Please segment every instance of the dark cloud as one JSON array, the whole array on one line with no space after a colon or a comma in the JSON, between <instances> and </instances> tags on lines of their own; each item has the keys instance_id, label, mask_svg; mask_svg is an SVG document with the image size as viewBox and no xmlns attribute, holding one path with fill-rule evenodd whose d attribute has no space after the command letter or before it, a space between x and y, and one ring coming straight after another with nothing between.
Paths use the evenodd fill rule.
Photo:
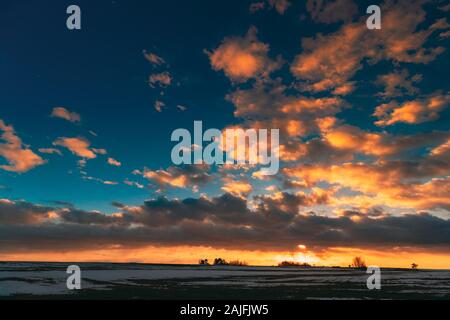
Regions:
<instances>
[{"instance_id":1,"label":"dark cloud","mask_svg":"<svg viewBox=\"0 0 450 320\"><path fill-rule=\"evenodd\" d=\"M72 208L70 207L74 207L73 203L65 201L57 200L51 200L53 201L48 201L48 203L58 206L67 207Z\"/></svg>"},{"instance_id":2,"label":"dark cloud","mask_svg":"<svg viewBox=\"0 0 450 320\"><path fill-rule=\"evenodd\" d=\"M246 200L229 194L210 199L206 198L173 200L162 197L147 201L143 205L136 207L122 206L122 212L114 215L70 209L59 209L37 206L29 203L21 202L2 204L0 208L0 252L97 249L115 246L130 247L138 247L148 245L198 245L234 249L290 250L300 243L311 243L319 247L342 246L362 247L399 246L419 246L444 247L450 245L450 220L423 213L413 215L393 216L382 212L378 209L368 215L355 210L336 217L321 216L314 213L299 214L299 209L312 205L328 203L328 195L279 193L273 196L265 196L254 199L257 204L250 209ZM356 214L359 219L352 219ZM57 212L56 216L49 213Z\"/></svg>"},{"instance_id":3,"label":"dark cloud","mask_svg":"<svg viewBox=\"0 0 450 320\"><path fill-rule=\"evenodd\" d=\"M53 209L49 207L35 205L30 203L21 201L17 202L9 201L11 200L0 199L0 225L10 225L33 224L38 223L47 218Z\"/></svg>"},{"instance_id":4,"label":"dark cloud","mask_svg":"<svg viewBox=\"0 0 450 320\"><path fill-rule=\"evenodd\" d=\"M327 23L327 24L342 21L346 22L351 21L354 16L358 13L358 6L351 0L308 0L306 5L308 13L310 13L313 20L318 22Z\"/></svg>"},{"instance_id":5,"label":"dark cloud","mask_svg":"<svg viewBox=\"0 0 450 320\"><path fill-rule=\"evenodd\" d=\"M121 217L116 216L112 215L106 215L99 212L93 211L90 212L81 210L73 209L62 212L60 216L63 221L68 223L72 223L86 225L84 224L103 225L110 225L115 224L126 223L125 219Z\"/></svg>"}]
</instances>

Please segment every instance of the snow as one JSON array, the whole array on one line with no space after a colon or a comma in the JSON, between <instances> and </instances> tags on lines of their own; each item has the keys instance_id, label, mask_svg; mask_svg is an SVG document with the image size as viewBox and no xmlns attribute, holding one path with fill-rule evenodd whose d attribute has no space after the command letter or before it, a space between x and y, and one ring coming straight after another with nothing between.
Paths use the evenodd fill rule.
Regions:
<instances>
[{"instance_id":1,"label":"snow","mask_svg":"<svg viewBox=\"0 0 450 320\"><path fill-rule=\"evenodd\" d=\"M113 290L119 286L132 286L143 287L157 284L161 287L165 287L165 283L169 281L185 288L194 287L234 287L243 289L276 288L290 288L297 290L315 290L347 292L361 292L361 297L366 291L366 280L369 275L362 270L322 268L307 269L270 267L184 266L132 264L89 263L81 263L82 289L103 290ZM69 275L65 272L69 264L55 263L0 263L0 297L6 297L16 295L33 295L37 296L74 294L74 291L68 290L66 286L66 281ZM399 294L414 294L429 293L437 297L448 296L450 292L450 270L422 270L416 271L383 269L381 273L382 290L394 290ZM330 296L329 299L342 298Z\"/></svg>"}]
</instances>

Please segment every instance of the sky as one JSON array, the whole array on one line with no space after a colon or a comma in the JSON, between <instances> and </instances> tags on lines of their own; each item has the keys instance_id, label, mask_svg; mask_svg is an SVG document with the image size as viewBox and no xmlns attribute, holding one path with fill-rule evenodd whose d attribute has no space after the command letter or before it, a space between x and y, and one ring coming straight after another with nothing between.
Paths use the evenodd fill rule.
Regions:
<instances>
[{"instance_id":1,"label":"sky","mask_svg":"<svg viewBox=\"0 0 450 320\"><path fill-rule=\"evenodd\" d=\"M0 260L107 261L170 263L196 263L199 258L241 259L256 265L272 265L287 259L311 264L348 266L354 256L362 256L370 264L408 268L413 261L426 268L450 268L450 164L449 5L444 1L377 1L381 9L381 29L368 30L366 9L373 1L336 0L170 1L28 1L3 1L0 5L0 199ZM204 128L279 129L280 169L275 176L260 175L261 165L175 165L171 157L173 131L181 127L193 133L195 121L202 121ZM81 11L81 30L69 30L66 25L68 5L77 4Z\"/></svg>"}]
</instances>

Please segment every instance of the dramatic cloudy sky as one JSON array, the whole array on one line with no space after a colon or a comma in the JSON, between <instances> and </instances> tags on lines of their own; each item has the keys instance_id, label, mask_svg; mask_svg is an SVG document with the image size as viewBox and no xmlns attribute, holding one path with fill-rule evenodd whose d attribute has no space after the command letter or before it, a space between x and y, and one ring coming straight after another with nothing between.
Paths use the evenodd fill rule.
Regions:
<instances>
[{"instance_id":1,"label":"dramatic cloudy sky","mask_svg":"<svg viewBox=\"0 0 450 320\"><path fill-rule=\"evenodd\" d=\"M371 264L407 267L413 261L423 267L450 268L450 101L449 4L445 1L361 1L349 0L157 1L91 1L2 1L0 8L0 192L0 260L127 261L194 263L200 258L236 258L257 264L274 264L285 259L331 265L347 265L353 256L361 255ZM202 120L204 128L263 128L280 130L280 172L274 176L261 176L258 166L174 165L171 160L171 132L180 127L193 132L194 120ZM66 30L66 6L76 3L81 7L82 30ZM382 30L367 30L367 5L378 4L382 10Z\"/></svg>"}]
</instances>

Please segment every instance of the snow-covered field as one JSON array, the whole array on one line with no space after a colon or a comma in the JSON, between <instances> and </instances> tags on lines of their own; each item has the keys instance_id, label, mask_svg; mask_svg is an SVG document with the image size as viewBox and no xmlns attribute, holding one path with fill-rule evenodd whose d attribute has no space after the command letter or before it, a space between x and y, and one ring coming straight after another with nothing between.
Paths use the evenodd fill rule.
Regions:
<instances>
[{"instance_id":1,"label":"snow-covered field","mask_svg":"<svg viewBox=\"0 0 450 320\"><path fill-rule=\"evenodd\" d=\"M369 290L366 285L367 275L364 270L356 270L344 268L306 268L202 266L158 265L93 263L79 263L81 270L82 286L81 290L68 290L66 286L67 275L66 270L70 263L0 263L0 299L28 298L51 299L169 299L349 299L450 299L450 270L420 270L416 271L406 270L383 269L381 273L381 290Z\"/></svg>"}]
</instances>

